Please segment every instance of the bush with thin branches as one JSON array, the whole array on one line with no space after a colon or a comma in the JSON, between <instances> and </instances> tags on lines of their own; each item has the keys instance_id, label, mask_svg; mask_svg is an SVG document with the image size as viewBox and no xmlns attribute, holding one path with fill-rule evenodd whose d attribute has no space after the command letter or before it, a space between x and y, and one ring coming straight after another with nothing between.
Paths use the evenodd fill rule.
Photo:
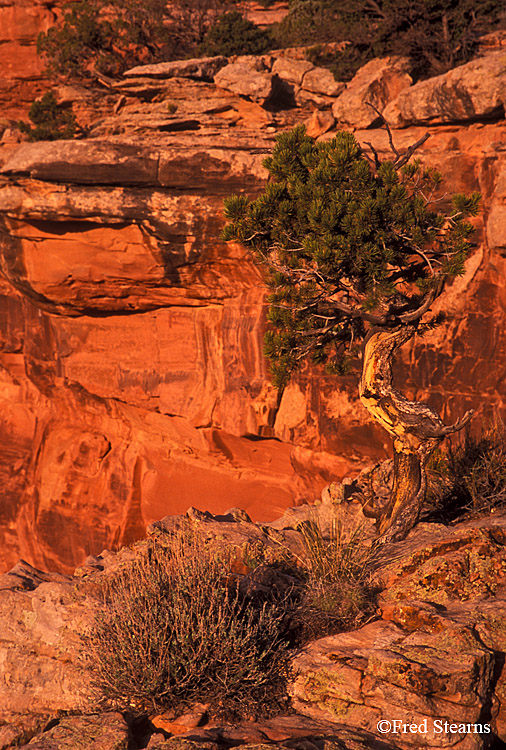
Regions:
<instances>
[{"instance_id":1,"label":"bush with thin branches","mask_svg":"<svg viewBox=\"0 0 506 750\"><path fill-rule=\"evenodd\" d=\"M235 578L229 573L230 561L214 543L191 531L184 530L167 538L161 537L148 541L143 551L112 577L106 577L101 585L101 603L92 630L83 636L102 696L109 704L141 710L164 707L178 707L196 701L210 702L215 709L239 714L279 705L283 702L283 685L288 672L288 649L283 636L285 611L274 603L256 602L241 594Z\"/></svg>"}]
</instances>

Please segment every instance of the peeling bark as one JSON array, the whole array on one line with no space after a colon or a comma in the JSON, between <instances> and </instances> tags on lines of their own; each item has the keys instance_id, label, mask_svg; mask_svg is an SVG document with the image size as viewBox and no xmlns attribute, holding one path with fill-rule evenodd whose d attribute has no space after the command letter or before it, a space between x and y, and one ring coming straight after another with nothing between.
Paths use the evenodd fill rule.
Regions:
<instances>
[{"instance_id":1,"label":"peeling bark","mask_svg":"<svg viewBox=\"0 0 506 750\"><path fill-rule=\"evenodd\" d=\"M359 388L360 399L371 415L393 437L394 449L394 482L390 501L379 526L379 533L385 542L404 538L417 521L425 496L427 483L426 468L430 456L438 444L447 436L461 429L471 418L474 412L468 411L461 420L452 425L445 425L439 415L429 405L409 400L394 388L392 368L395 351L412 337L417 329L414 325L404 325L389 329L372 329L365 342L362 373Z\"/></svg>"}]
</instances>

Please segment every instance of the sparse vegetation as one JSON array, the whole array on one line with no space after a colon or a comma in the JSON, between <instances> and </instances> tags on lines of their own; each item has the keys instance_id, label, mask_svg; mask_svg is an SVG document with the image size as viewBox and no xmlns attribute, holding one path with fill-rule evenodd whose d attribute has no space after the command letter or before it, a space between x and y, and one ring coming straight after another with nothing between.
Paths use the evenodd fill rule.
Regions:
<instances>
[{"instance_id":1,"label":"sparse vegetation","mask_svg":"<svg viewBox=\"0 0 506 750\"><path fill-rule=\"evenodd\" d=\"M41 99L36 100L31 104L28 115L34 126L22 121L19 122L19 128L21 132L27 135L30 141L69 139L75 135L78 127L75 116L71 109L66 108L58 104L53 92L49 91L44 94Z\"/></svg>"},{"instance_id":2,"label":"sparse vegetation","mask_svg":"<svg viewBox=\"0 0 506 750\"><path fill-rule=\"evenodd\" d=\"M282 699L284 679L287 673L287 645L282 636L285 612L273 603L253 601L240 593L235 576L228 573L230 562L217 546L190 530L184 530L172 536L148 541L144 551L102 586L100 607L93 631L84 637L99 686L105 699L117 706L145 710L156 707L180 706L192 701L211 702L215 710L237 713L267 709L273 710Z\"/></svg>"},{"instance_id":3,"label":"sparse vegetation","mask_svg":"<svg viewBox=\"0 0 506 750\"><path fill-rule=\"evenodd\" d=\"M88 76L94 72L111 76L118 76L126 69L135 65L182 58L195 53L207 30L213 24L223 7L223 0L192 0L191 4L183 0L175 0L168 6L165 0L145 0L141 3L136 0L75 0L64 5L62 21L39 35L37 43L37 52L46 58L48 71L52 75L79 78Z\"/></svg>"},{"instance_id":4,"label":"sparse vegetation","mask_svg":"<svg viewBox=\"0 0 506 750\"><path fill-rule=\"evenodd\" d=\"M347 80L353 76L356 70L372 58L392 54L409 56L412 61L415 78L424 78L439 74L472 58L476 51L480 36L506 24L504 4L499 0L486 0L477 4L474 0L450 0L443 4L434 0L378 0L372 3L361 0L291 0L289 14L274 32L280 45L287 46L342 41L349 41L350 45L344 52L316 57L318 62L330 68L339 80Z\"/></svg>"},{"instance_id":5,"label":"sparse vegetation","mask_svg":"<svg viewBox=\"0 0 506 750\"><path fill-rule=\"evenodd\" d=\"M453 520L468 512L489 512L494 509L506 507L506 429L501 422L487 429L480 436L475 437L468 431L457 445L448 447L447 451L439 451L434 457L429 468L429 488L427 502L430 517L444 521Z\"/></svg>"},{"instance_id":6,"label":"sparse vegetation","mask_svg":"<svg viewBox=\"0 0 506 750\"><path fill-rule=\"evenodd\" d=\"M371 578L378 556L378 547L366 539L364 527L360 526L346 532L338 521L334 520L326 537L317 521L311 521L301 526L306 552L304 585L295 615L295 621L300 629L302 638L307 640L333 633L355 629L373 616L376 608L374 587Z\"/></svg>"},{"instance_id":7,"label":"sparse vegetation","mask_svg":"<svg viewBox=\"0 0 506 750\"><path fill-rule=\"evenodd\" d=\"M234 10L226 13L219 18L214 25L209 28L199 50L201 54L210 56L221 55L227 56L252 54L256 55L264 53L273 47L273 40L269 32L257 26L252 22L242 16L239 12Z\"/></svg>"}]
</instances>

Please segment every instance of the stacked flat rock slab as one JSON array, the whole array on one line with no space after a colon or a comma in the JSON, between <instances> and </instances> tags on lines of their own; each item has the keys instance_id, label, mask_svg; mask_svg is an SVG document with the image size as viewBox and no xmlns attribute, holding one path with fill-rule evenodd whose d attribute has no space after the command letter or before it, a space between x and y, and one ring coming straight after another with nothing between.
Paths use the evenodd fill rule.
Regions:
<instances>
[{"instance_id":1,"label":"stacked flat rock slab","mask_svg":"<svg viewBox=\"0 0 506 750\"><path fill-rule=\"evenodd\" d=\"M126 71L123 75L127 78L137 77L160 78L187 77L211 81L221 68L227 64L227 58L222 56L214 56L212 57L207 57L182 60L137 66Z\"/></svg>"}]
</instances>

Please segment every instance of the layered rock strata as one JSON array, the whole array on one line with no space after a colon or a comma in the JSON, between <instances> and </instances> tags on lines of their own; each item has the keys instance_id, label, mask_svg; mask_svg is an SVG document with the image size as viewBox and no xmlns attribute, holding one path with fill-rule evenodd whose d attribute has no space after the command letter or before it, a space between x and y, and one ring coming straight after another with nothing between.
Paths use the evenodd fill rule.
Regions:
<instances>
[{"instance_id":1,"label":"layered rock strata","mask_svg":"<svg viewBox=\"0 0 506 750\"><path fill-rule=\"evenodd\" d=\"M107 88L58 87L59 101L73 104L88 137L68 142L5 144L0 152L0 201L1 435L0 475L5 489L0 500L1 565L5 570L20 556L36 565L68 572L88 554L135 540L150 521L196 503L220 513L233 502L259 519L272 519L283 507L315 499L324 485L387 454L389 437L371 425L356 397L356 376L334 378L307 367L279 397L271 385L262 351L265 297L261 271L240 248L220 243L223 198L234 191L256 196L266 182L262 159L271 151L276 132L305 120L313 135L332 138L343 100L349 123L357 120L374 90L378 108L385 110L417 88L408 84L403 60L396 74L404 89L399 95L386 62L372 66L345 89L293 50L278 55L170 63L135 69ZM431 334L416 340L397 362L397 382L410 398L426 399L450 422L475 407L477 423L504 410L504 306L505 127L501 121L434 126L418 156L447 176L447 191L481 191L484 215L477 221L476 246L463 277L454 282L439 305L448 320ZM382 157L390 151L386 131L377 128L355 131L360 143L371 143ZM396 147L403 150L424 135L425 128L411 127L394 132ZM269 81L270 94L255 101L249 88L255 70ZM238 78L218 79L228 68L239 65L251 72Z\"/></svg>"}]
</instances>

